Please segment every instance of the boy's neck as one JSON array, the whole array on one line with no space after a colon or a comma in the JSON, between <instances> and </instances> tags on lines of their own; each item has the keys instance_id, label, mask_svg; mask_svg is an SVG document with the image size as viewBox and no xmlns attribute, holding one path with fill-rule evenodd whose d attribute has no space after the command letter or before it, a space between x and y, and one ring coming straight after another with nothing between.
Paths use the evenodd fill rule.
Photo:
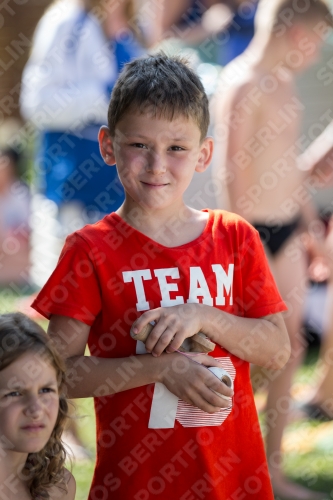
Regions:
<instances>
[{"instance_id":1,"label":"boy's neck","mask_svg":"<svg viewBox=\"0 0 333 500\"><path fill-rule=\"evenodd\" d=\"M125 202L116 212L126 223L153 240L162 245L170 248L183 245L196 239L201 235L205 228L208 218L208 213L199 211L187 206L184 204L176 210L160 211L156 210L151 212L139 206L130 209Z\"/></svg>"}]
</instances>

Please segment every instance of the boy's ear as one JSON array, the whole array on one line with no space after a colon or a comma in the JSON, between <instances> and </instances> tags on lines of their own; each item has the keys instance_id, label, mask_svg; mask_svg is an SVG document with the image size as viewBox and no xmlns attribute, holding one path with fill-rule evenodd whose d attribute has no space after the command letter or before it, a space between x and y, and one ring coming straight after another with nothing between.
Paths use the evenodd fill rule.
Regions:
<instances>
[{"instance_id":1,"label":"boy's ear","mask_svg":"<svg viewBox=\"0 0 333 500\"><path fill-rule=\"evenodd\" d=\"M207 169L210 164L212 160L214 145L213 138L211 137L206 137L202 143L201 146L198 161L195 170L197 172L203 172Z\"/></svg>"},{"instance_id":2,"label":"boy's ear","mask_svg":"<svg viewBox=\"0 0 333 500\"><path fill-rule=\"evenodd\" d=\"M116 162L113 150L113 140L110 134L109 128L106 126L102 126L99 131L98 138L99 146L101 155L103 158L105 163L111 166L115 164Z\"/></svg>"}]
</instances>

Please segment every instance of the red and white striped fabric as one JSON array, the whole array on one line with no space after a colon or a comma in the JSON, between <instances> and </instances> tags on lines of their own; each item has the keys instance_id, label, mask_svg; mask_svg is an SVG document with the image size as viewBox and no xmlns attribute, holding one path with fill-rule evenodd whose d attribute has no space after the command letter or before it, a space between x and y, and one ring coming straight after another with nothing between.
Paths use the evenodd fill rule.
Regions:
<instances>
[{"instance_id":1,"label":"red and white striped fabric","mask_svg":"<svg viewBox=\"0 0 333 500\"><path fill-rule=\"evenodd\" d=\"M232 398L230 407L223 409L213 414L207 413L181 400L179 400L177 408L176 418L183 427L196 427L219 426L223 423L232 411ZM214 358L221 363L221 367L228 372L234 381L236 375L236 371L229 357L224 357L220 358Z\"/></svg>"}]
</instances>

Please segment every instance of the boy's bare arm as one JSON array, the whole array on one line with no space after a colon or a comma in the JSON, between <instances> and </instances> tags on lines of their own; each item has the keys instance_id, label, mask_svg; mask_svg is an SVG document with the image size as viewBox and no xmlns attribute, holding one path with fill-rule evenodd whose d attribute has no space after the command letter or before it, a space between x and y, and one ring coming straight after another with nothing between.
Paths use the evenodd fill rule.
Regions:
<instances>
[{"instance_id":1,"label":"boy's bare arm","mask_svg":"<svg viewBox=\"0 0 333 500\"><path fill-rule=\"evenodd\" d=\"M84 356L86 346L90 329L88 325L68 317L53 315L50 321L48 332L55 342L59 351L66 360L67 366L67 381L68 397L75 398L105 396L152 383L161 382L173 393L185 401L207 412L211 413L228 406L229 402L216 395L213 391L223 394L228 397L232 396L232 391L214 375L202 365L209 366L221 366L217 361L210 357L204 355L197 358L195 362L177 353L163 355L157 358L149 354L145 354L126 358L103 358L95 356Z\"/></svg>"},{"instance_id":2,"label":"boy's bare arm","mask_svg":"<svg viewBox=\"0 0 333 500\"><path fill-rule=\"evenodd\" d=\"M281 313L274 314L260 318L245 318L232 315L213 307L202 304L185 304L166 308L158 308L144 313L135 323L135 329L138 334L148 322L156 321L156 325L150 334L146 342L146 349L154 355L159 356L166 349L168 353L178 349L184 339L199 331L204 333L213 341L240 358L252 363L272 369L281 369L288 360L290 355L290 346L289 337Z\"/></svg>"}]
</instances>

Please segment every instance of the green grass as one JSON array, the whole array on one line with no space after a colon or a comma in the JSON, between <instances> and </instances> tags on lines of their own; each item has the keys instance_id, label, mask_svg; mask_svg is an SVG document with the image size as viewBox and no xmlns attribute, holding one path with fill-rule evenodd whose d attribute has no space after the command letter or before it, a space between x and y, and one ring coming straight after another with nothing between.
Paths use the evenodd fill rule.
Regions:
<instances>
[{"instance_id":1,"label":"green grass","mask_svg":"<svg viewBox=\"0 0 333 500\"><path fill-rule=\"evenodd\" d=\"M21 296L15 292L5 288L0 288L0 313L2 314L7 312L11 312L14 310L15 304L15 300L16 300Z\"/></svg>"},{"instance_id":2,"label":"green grass","mask_svg":"<svg viewBox=\"0 0 333 500\"><path fill-rule=\"evenodd\" d=\"M77 419L78 431L82 441L93 454L95 457L95 423L93 403L93 399L83 399L75 401L79 418ZM76 500L87 500L89 490L94 468L94 460L90 461L87 460L74 463L72 471L77 484Z\"/></svg>"},{"instance_id":3,"label":"green grass","mask_svg":"<svg viewBox=\"0 0 333 500\"><path fill-rule=\"evenodd\" d=\"M287 476L297 482L312 489L327 492L329 498L333 498L333 422L321 423L311 420L298 420L288 425L285 433L284 444L284 468ZM80 416L77 421L79 435L86 446L94 455L95 451L95 425L93 405L92 399L76 400L77 414ZM85 460L74 464L72 469L77 483L77 491L76 500L86 500L89 489L94 467L94 461ZM299 386L308 387L312 381L318 350L312 349L307 356L305 361L297 373L295 378L294 387ZM0 312L9 312L13 310L17 296L16 292L0 291ZM42 320L41 324L46 328L47 322Z\"/></svg>"},{"instance_id":4,"label":"green grass","mask_svg":"<svg viewBox=\"0 0 333 500\"><path fill-rule=\"evenodd\" d=\"M333 498L333 422L322 423L311 420L302 420L289 425L286 430L284 442L287 449L284 455L284 468L288 477L293 480L311 489L321 491L328 493L328 498Z\"/></svg>"},{"instance_id":5,"label":"green grass","mask_svg":"<svg viewBox=\"0 0 333 500\"><path fill-rule=\"evenodd\" d=\"M82 462L77 464L73 467L72 472L76 480L76 484L77 488L76 493L75 500L87 500L90 487L91 479L93 474L94 464L93 462Z\"/></svg>"}]
</instances>

